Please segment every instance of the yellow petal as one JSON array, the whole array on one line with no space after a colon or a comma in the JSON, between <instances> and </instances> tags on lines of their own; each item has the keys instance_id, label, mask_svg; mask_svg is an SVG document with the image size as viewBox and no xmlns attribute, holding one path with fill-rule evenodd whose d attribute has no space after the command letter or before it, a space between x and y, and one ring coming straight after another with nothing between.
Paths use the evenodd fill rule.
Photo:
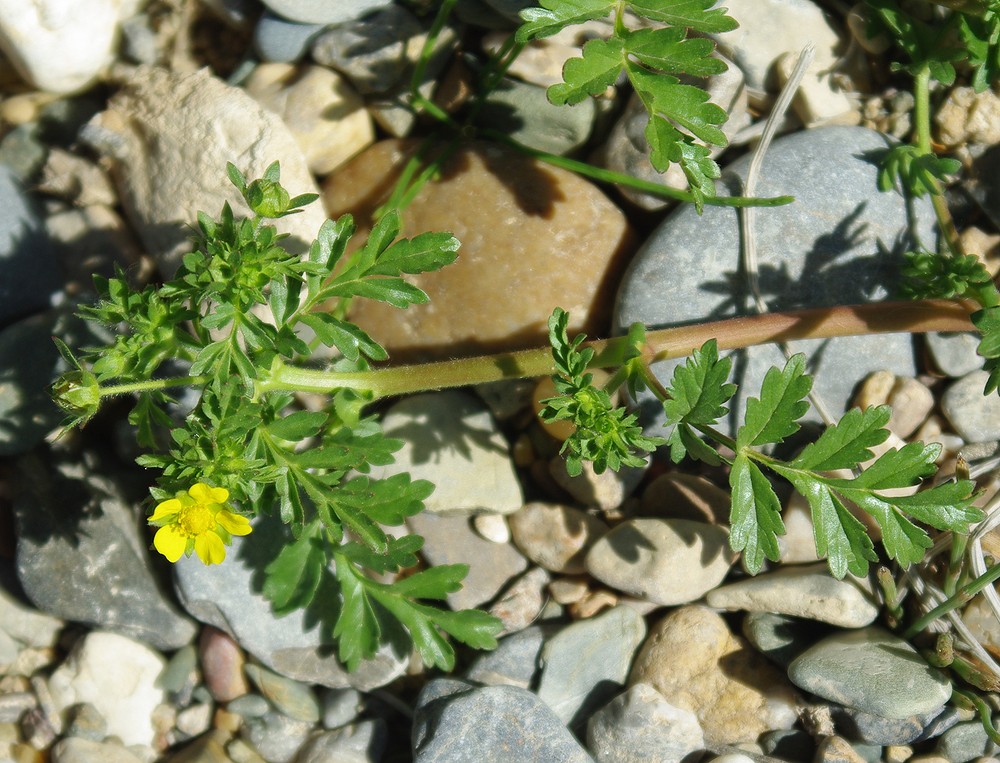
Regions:
<instances>
[{"instance_id":1,"label":"yellow petal","mask_svg":"<svg viewBox=\"0 0 1000 763\"><path fill-rule=\"evenodd\" d=\"M198 503L202 505L215 502L212 497L212 489L209 485L199 482L193 485L188 491L188 495Z\"/></svg>"},{"instance_id":2,"label":"yellow petal","mask_svg":"<svg viewBox=\"0 0 1000 763\"><path fill-rule=\"evenodd\" d=\"M152 523L156 523L165 521L177 514L182 508L181 502L177 498L169 499L158 504L155 509L153 514L149 517L148 522Z\"/></svg>"},{"instance_id":3,"label":"yellow petal","mask_svg":"<svg viewBox=\"0 0 1000 763\"><path fill-rule=\"evenodd\" d=\"M204 564L208 565L221 563L225 559L226 553L224 545L219 536L213 532L206 532L199 535L195 541L195 549L198 555Z\"/></svg>"},{"instance_id":4,"label":"yellow petal","mask_svg":"<svg viewBox=\"0 0 1000 763\"><path fill-rule=\"evenodd\" d=\"M154 547L173 564L178 561L185 551L187 544L187 536L175 525L167 525L159 529L154 536Z\"/></svg>"},{"instance_id":5,"label":"yellow petal","mask_svg":"<svg viewBox=\"0 0 1000 763\"><path fill-rule=\"evenodd\" d=\"M247 535L253 530L247 518L226 510L221 510L216 515L216 521L224 527L230 534L242 536Z\"/></svg>"}]
</instances>

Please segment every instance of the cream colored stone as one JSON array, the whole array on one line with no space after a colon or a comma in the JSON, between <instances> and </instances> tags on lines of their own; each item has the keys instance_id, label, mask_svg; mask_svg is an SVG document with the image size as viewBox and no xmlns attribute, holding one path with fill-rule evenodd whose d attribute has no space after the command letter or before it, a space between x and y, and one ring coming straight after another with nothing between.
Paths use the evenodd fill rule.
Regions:
<instances>
[{"instance_id":1,"label":"cream colored stone","mask_svg":"<svg viewBox=\"0 0 1000 763\"><path fill-rule=\"evenodd\" d=\"M428 294L431 302L401 310L368 300L355 300L350 317L379 340L396 359L436 356L450 357L534 346L547 340L547 320L556 305L570 311L570 333L606 334L614 284L633 242L624 216L594 185L568 172L544 165L506 148L485 142L462 146L445 162L439 180L427 183L405 210L402 236L428 231L449 231L462 242L457 262L437 272L408 278ZM377 143L324 181L325 201L332 216L351 211L361 226L366 226L374 209L392 188L400 168L418 144L392 140Z\"/></svg>"},{"instance_id":2,"label":"cream colored stone","mask_svg":"<svg viewBox=\"0 0 1000 763\"><path fill-rule=\"evenodd\" d=\"M529 559L550 571L568 574L578 574L584 572L584 557L594 542L608 531L608 526L598 518L570 506L532 502L507 517L515 544Z\"/></svg>"},{"instance_id":3,"label":"cream colored stone","mask_svg":"<svg viewBox=\"0 0 1000 763\"><path fill-rule=\"evenodd\" d=\"M369 146L374 141L374 127L362 99L343 78L328 68L319 66L298 67L283 63L270 63L257 66L244 85L248 93L263 106L281 117L299 143L311 171L318 175L326 175Z\"/></svg>"},{"instance_id":4,"label":"cream colored stone","mask_svg":"<svg viewBox=\"0 0 1000 763\"><path fill-rule=\"evenodd\" d=\"M730 493L703 477L679 472L674 472L659 476L649 483L641 498L641 511L644 515L693 520L715 524L728 524L731 504Z\"/></svg>"},{"instance_id":5,"label":"cream colored stone","mask_svg":"<svg viewBox=\"0 0 1000 763\"><path fill-rule=\"evenodd\" d=\"M938 141L948 147L955 147L970 143L992 145L1000 141L1000 98L990 89L978 94L970 87L960 86L952 89L935 113Z\"/></svg>"},{"instance_id":6,"label":"cream colored stone","mask_svg":"<svg viewBox=\"0 0 1000 763\"><path fill-rule=\"evenodd\" d=\"M790 728L797 720L795 691L784 676L762 656L732 634L721 616L702 606L686 606L672 612L652 627L633 664L628 684L648 683L674 705L694 712L702 726L708 745L755 742L760 734L767 730Z\"/></svg>"},{"instance_id":7,"label":"cream colored stone","mask_svg":"<svg viewBox=\"0 0 1000 763\"><path fill-rule=\"evenodd\" d=\"M836 85L831 74L814 62L807 70L800 83L792 104L794 110L807 128L812 128L827 125L856 125L861 123L861 115L859 105L845 92ZM799 52L789 52L781 56L776 63L780 83L783 87L790 78L799 58Z\"/></svg>"}]
</instances>

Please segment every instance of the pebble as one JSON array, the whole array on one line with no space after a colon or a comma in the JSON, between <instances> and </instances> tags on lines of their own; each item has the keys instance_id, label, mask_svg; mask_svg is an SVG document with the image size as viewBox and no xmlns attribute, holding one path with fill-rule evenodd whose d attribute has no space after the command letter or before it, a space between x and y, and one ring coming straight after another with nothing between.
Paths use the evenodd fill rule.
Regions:
<instances>
[{"instance_id":1,"label":"pebble","mask_svg":"<svg viewBox=\"0 0 1000 763\"><path fill-rule=\"evenodd\" d=\"M757 195L791 194L797 198L792 205L757 211L756 232L761 289L771 311L880 300L894 292L898 268L880 249L882 242L898 242L908 228L906 206L900 195L877 191L877 167L862 155L888 148L885 137L861 127L825 127L776 139L763 161ZM735 275L741 272L739 234L736 211L719 207L706 208L700 217L690 205L672 214L656 229L633 259L619 292L615 321L618 332L637 321L650 325L663 326L748 313L741 305L747 300L747 287ZM814 388L834 415L842 413L852 398L856 382L873 371L885 369L903 377L916 374L910 334L893 334L791 342L792 352L807 352L814 375ZM732 437L748 396L757 396L766 370L786 363L777 346L763 345L738 352L734 378L740 388L730 406L731 412L716 427ZM928 204L915 205L921 240L933 240L933 216ZM663 420L662 408L647 395L641 398L645 420L652 425ZM658 378L667 384L680 360L653 365ZM728 171L745 177L749 156L731 165ZM811 409L804 419L819 420ZM716 253L707 259L704 251Z\"/></svg>"},{"instance_id":2,"label":"pebble","mask_svg":"<svg viewBox=\"0 0 1000 763\"><path fill-rule=\"evenodd\" d=\"M324 24L340 24L354 19L390 4L392 0L341 0L333 4L326 0L262 0L263 4L272 12L289 20L301 23Z\"/></svg>"},{"instance_id":3,"label":"pebble","mask_svg":"<svg viewBox=\"0 0 1000 763\"><path fill-rule=\"evenodd\" d=\"M478 534L485 539L495 543L509 543L512 538L511 532L506 519L503 515L497 514L478 514L473 517L472 522L473 526Z\"/></svg>"},{"instance_id":4,"label":"pebble","mask_svg":"<svg viewBox=\"0 0 1000 763\"><path fill-rule=\"evenodd\" d=\"M325 24L296 23L280 17L266 10L261 16L254 30L254 48L263 61L275 63L295 63L305 56L315 38L325 28Z\"/></svg>"},{"instance_id":5,"label":"pebble","mask_svg":"<svg viewBox=\"0 0 1000 763\"><path fill-rule=\"evenodd\" d=\"M788 730L778 730L767 732L761 735L760 740L761 749L764 754L788 761L811 761L815 753L815 740L808 732L798 729L790 729Z\"/></svg>"},{"instance_id":6,"label":"pebble","mask_svg":"<svg viewBox=\"0 0 1000 763\"><path fill-rule=\"evenodd\" d=\"M547 601L546 588L551 579L549 573L541 567L533 567L524 574L517 578L489 608L489 612L500 619L504 626L501 633L510 633L519 631L527 627L541 616Z\"/></svg>"},{"instance_id":7,"label":"pebble","mask_svg":"<svg viewBox=\"0 0 1000 763\"><path fill-rule=\"evenodd\" d=\"M595 713L588 722L586 736L588 748L599 763L644 763L651 760L679 761L705 748L704 736L696 716L690 711L673 706L651 686L640 683L632 686Z\"/></svg>"},{"instance_id":8,"label":"pebble","mask_svg":"<svg viewBox=\"0 0 1000 763\"><path fill-rule=\"evenodd\" d=\"M75 737L66 737L58 741L51 747L50 754L52 763L93 763L97 761L104 763L143 763L142 759L134 755L128 750L118 744L108 743Z\"/></svg>"},{"instance_id":9,"label":"pebble","mask_svg":"<svg viewBox=\"0 0 1000 763\"><path fill-rule=\"evenodd\" d=\"M56 196L74 204L85 207L93 205L111 206L117 203L117 197L107 175L97 164L55 146L49 151L38 186L39 190L47 194Z\"/></svg>"},{"instance_id":10,"label":"pebble","mask_svg":"<svg viewBox=\"0 0 1000 763\"><path fill-rule=\"evenodd\" d=\"M813 63L806 71L799 83L792 105L792 109L807 129L813 129L819 126L830 125L858 125L861 121L861 115L858 107L856 94L845 92L844 86L834 80L829 71L817 66ZM776 69L781 87L785 87L791 79L798 62L800 53L796 51L782 54L776 61Z\"/></svg>"},{"instance_id":11,"label":"pebble","mask_svg":"<svg viewBox=\"0 0 1000 763\"><path fill-rule=\"evenodd\" d=\"M387 743L387 730L385 722L381 718L365 721L314 736L301 747L295 759L296 763L376 763L381 760Z\"/></svg>"},{"instance_id":12,"label":"pebble","mask_svg":"<svg viewBox=\"0 0 1000 763\"><path fill-rule=\"evenodd\" d=\"M312 57L318 63L336 70L345 76L361 94L384 93L400 81L410 64L408 46L411 38L417 38L423 31L420 20L401 5L388 4L362 18L327 29L317 36L311 46Z\"/></svg>"},{"instance_id":13,"label":"pebble","mask_svg":"<svg viewBox=\"0 0 1000 763\"><path fill-rule=\"evenodd\" d=\"M816 753L813 759L814 763L867 763L866 759L846 740L839 736L831 736L822 740L817 747Z\"/></svg>"},{"instance_id":14,"label":"pebble","mask_svg":"<svg viewBox=\"0 0 1000 763\"><path fill-rule=\"evenodd\" d=\"M802 652L816 641L817 629L815 622L764 611L751 611L744 618L742 624L742 634L756 649L778 665L785 668Z\"/></svg>"},{"instance_id":15,"label":"pebble","mask_svg":"<svg viewBox=\"0 0 1000 763\"><path fill-rule=\"evenodd\" d=\"M727 529L693 521L641 518L628 520L617 526L594 544L586 558L586 566L591 575L612 588L656 603L670 606L697 600L722 582L736 557L729 547Z\"/></svg>"},{"instance_id":16,"label":"pebble","mask_svg":"<svg viewBox=\"0 0 1000 763\"><path fill-rule=\"evenodd\" d=\"M792 492L787 501L782 516L785 532L778 540L781 562L785 564L809 564L819 561L816 548L811 509L806 498L797 492Z\"/></svg>"},{"instance_id":17,"label":"pebble","mask_svg":"<svg viewBox=\"0 0 1000 763\"><path fill-rule=\"evenodd\" d=\"M413 745L413 763L467 763L471 751L475 751L476 760L482 763L508 763L512 761L559 761L563 763L589 763L593 760L580 745L553 710L529 690L512 686L490 686L479 688L450 688L454 693L439 695L438 679L429 683L421 693L414 716Z\"/></svg>"},{"instance_id":18,"label":"pebble","mask_svg":"<svg viewBox=\"0 0 1000 763\"><path fill-rule=\"evenodd\" d=\"M18 471L22 479L13 504L17 530L17 576L27 596L40 610L56 617L127 634L160 649L176 649L193 640L195 625L164 597L148 551L149 539L140 535L137 508L120 486L107 477L109 467L88 452L81 454L51 455L45 460L33 453L18 460Z\"/></svg>"},{"instance_id":19,"label":"pebble","mask_svg":"<svg viewBox=\"0 0 1000 763\"><path fill-rule=\"evenodd\" d=\"M501 131L519 143L533 149L557 155L566 155L581 147L588 139L593 129L597 113L594 100L589 98L571 107L552 104L546 96L546 90L542 87L506 77L485 99L476 119L476 123L482 126Z\"/></svg>"},{"instance_id":20,"label":"pebble","mask_svg":"<svg viewBox=\"0 0 1000 763\"><path fill-rule=\"evenodd\" d=\"M228 702L248 692L249 688L244 672L245 656L239 645L225 631L206 625L202 630L199 641L199 660L204 677L204 682L213 699L222 703Z\"/></svg>"},{"instance_id":21,"label":"pebble","mask_svg":"<svg viewBox=\"0 0 1000 763\"><path fill-rule=\"evenodd\" d=\"M982 368L983 359L976 351L981 338L978 333L968 332L931 332L925 335L925 342L936 369L945 375L954 378L961 377Z\"/></svg>"},{"instance_id":22,"label":"pebble","mask_svg":"<svg viewBox=\"0 0 1000 763\"><path fill-rule=\"evenodd\" d=\"M549 474L557 485L567 492L576 501L586 506L599 508L606 512L615 511L631 495L641 481L646 467L624 467L617 471L608 469L598 475L591 462L583 462L581 474L571 477L567 471L565 459L560 455L555 455L549 462Z\"/></svg>"},{"instance_id":23,"label":"pebble","mask_svg":"<svg viewBox=\"0 0 1000 763\"><path fill-rule=\"evenodd\" d=\"M80 90L91 84L100 72L115 59L118 23L136 12L140 3L135 0L38 0L27 6L17 0L0 0L0 47L28 82L36 88L56 93L68 93Z\"/></svg>"},{"instance_id":24,"label":"pebble","mask_svg":"<svg viewBox=\"0 0 1000 763\"><path fill-rule=\"evenodd\" d=\"M800 688L834 702L888 719L900 719L941 710L951 694L951 684L941 672L928 666L909 643L876 626L862 629L836 633L816 644L793 661L788 670L789 679Z\"/></svg>"},{"instance_id":25,"label":"pebble","mask_svg":"<svg viewBox=\"0 0 1000 763\"><path fill-rule=\"evenodd\" d=\"M262 594L256 581L259 570L292 540L289 529L275 517L259 517L255 523L255 532L239 540L240 552L228 556L225 564L207 567L194 556L182 559L173 567L176 593L186 610L198 620L230 633L237 643L271 670L297 681L335 688L353 687L365 692L386 684L403 674L409 654L399 654L390 646L382 647L372 660L363 661L354 673L349 673L337 659L332 640L332 631L337 612L333 603L317 596L308 612L299 609L280 618L273 614L270 602Z\"/></svg>"},{"instance_id":26,"label":"pebble","mask_svg":"<svg viewBox=\"0 0 1000 763\"><path fill-rule=\"evenodd\" d=\"M250 743L267 763L290 763L309 736L312 729L312 723L290 718L278 712L272 711L262 716L246 720L240 733L243 738Z\"/></svg>"},{"instance_id":27,"label":"pebble","mask_svg":"<svg viewBox=\"0 0 1000 763\"><path fill-rule=\"evenodd\" d=\"M511 580L526 570L528 561L511 545L494 543L481 538L471 526L468 517L437 515L426 511L407 519L407 524L411 532L422 536L426 540L420 554L430 565L455 564L465 564L470 567L460 590L448 594L447 601L453 609L473 608L492 600Z\"/></svg>"},{"instance_id":28,"label":"pebble","mask_svg":"<svg viewBox=\"0 0 1000 763\"><path fill-rule=\"evenodd\" d=\"M336 73L319 66L296 67L290 64L273 63L258 65L244 84L247 91L261 105L281 117L298 143L311 172L318 175L327 175L374 141L374 128L360 96Z\"/></svg>"},{"instance_id":29,"label":"pebble","mask_svg":"<svg viewBox=\"0 0 1000 763\"><path fill-rule=\"evenodd\" d=\"M0 140L0 171L8 171L22 184L31 185L35 182L45 163L50 149L42 141L40 135L40 126L36 121L19 125L5 134Z\"/></svg>"},{"instance_id":30,"label":"pebble","mask_svg":"<svg viewBox=\"0 0 1000 763\"><path fill-rule=\"evenodd\" d=\"M629 686L641 683L652 685L671 705L696 713L708 745L753 742L765 731L790 728L798 720L795 692L781 673L731 633L721 616L702 606L687 606L675 610L654 625L635 659L628 682Z\"/></svg>"},{"instance_id":31,"label":"pebble","mask_svg":"<svg viewBox=\"0 0 1000 763\"><path fill-rule=\"evenodd\" d=\"M585 571L584 559L590 547L610 529L599 518L567 505L531 502L508 517L514 543L531 561L552 572L567 574L579 574Z\"/></svg>"},{"instance_id":32,"label":"pebble","mask_svg":"<svg viewBox=\"0 0 1000 763\"><path fill-rule=\"evenodd\" d=\"M320 704L310 688L304 684L297 682L253 664L247 664L244 669L250 680L255 684L262 694L279 712L293 719L314 723L320 719Z\"/></svg>"},{"instance_id":33,"label":"pebble","mask_svg":"<svg viewBox=\"0 0 1000 763\"><path fill-rule=\"evenodd\" d=\"M642 617L630 608L618 606L596 617L571 624L547 640L541 652L542 671L537 695L550 706L561 720L572 728L578 726L625 684L633 657L646 635L646 626Z\"/></svg>"},{"instance_id":34,"label":"pebble","mask_svg":"<svg viewBox=\"0 0 1000 763\"><path fill-rule=\"evenodd\" d=\"M610 289L630 245L630 232L623 214L592 184L564 170L547 166L501 146L481 142L464 145L444 165L441 180L425 185L405 211L403 235L410 236L423 231L450 230L462 243L457 262L435 273L422 274L412 280L430 296L431 303L402 310L384 309L372 301L355 301L351 317L376 336L396 358L437 355L450 357L534 346L547 341L546 323L554 307L561 305L571 308L569 333L584 331L594 336L605 334ZM363 225L397 177L401 165L416 147L413 142L380 141L324 182L325 202L333 217L350 210ZM539 273L559 274L554 278L538 278ZM517 300L506 298L515 288Z\"/></svg>"},{"instance_id":35,"label":"pebble","mask_svg":"<svg viewBox=\"0 0 1000 763\"><path fill-rule=\"evenodd\" d=\"M648 120L648 113L639 96L633 95L621 116L611 130L603 147L598 150L598 159L607 169L649 182L663 184L673 188L688 189L688 181L678 164L671 164L665 173L658 172L651 163L649 157L650 150L645 131ZM733 139L738 132L749 125L751 120L748 109L748 98L742 71L730 62L726 61L729 68L723 73L699 80L684 80L688 84L695 84L709 93L710 101L725 110L728 118L720 127L727 139ZM617 190L631 202L645 210L659 210L672 205L672 201L662 196L642 192L620 185ZM714 159L722 153L725 147L711 147L710 156Z\"/></svg>"},{"instance_id":36,"label":"pebble","mask_svg":"<svg viewBox=\"0 0 1000 763\"><path fill-rule=\"evenodd\" d=\"M0 207L6 211L0 218L0 325L5 325L20 317L49 308L61 286L54 249L41 221L35 204L25 192L21 182L10 168L0 163Z\"/></svg>"},{"instance_id":37,"label":"pebble","mask_svg":"<svg viewBox=\"0 0 1000 763\"><path fill-rule=\"evenodd\" d=\"M81 140L113 160L114 176L124 208L148 251L154 255L164 277L172 276L183 254L190 250L189 231L200 209L215 217L227 201L238 215L250 212L226 177L226 163L232 161L248 179L259 177L271 162L281 161L281 182L293 196L318 190L297 141L278 116L258 105L244 90L228 85L210 74L208 68L186 75L155 68L140 67L133 78L112 98L107 109L92 119L81 131ZM279 231L291 234L286 244L296 251L306 251L327 216L319 203L313 203L302 212L274 221Z\"/></svg>"},{"instance_id":38,"label":"pebble","mask_svg":"<svg viewBox=\"0 0 1000 763\"><path fill-rule=\"evenodd\" d=\"M851 741L883 746L908 744L922 738L925 729L942 711L936 708L927 713L919 714L900 719L892 719L841 706L832 706L831 711L838 731Z\"/></svg>"},{"instance_id":39,"label":"pebble","mask_svg":"<svg viewBox=\"0 0 1000 763\"><path fill-rule=\"evenodd\" d=\"M892 414L885 428L900 438L906 438L913 434L924 422L935 406L934 395L926 385L911 377L896 377L887 371L878 371L866 378L859 389L855 402L856 407L864 408L886 404L892 406Z\"/></svg>"},{"instance_id":40,"label":"pebble","mask_svg":"<svg viewBox=\"0 0 1000 763\"><path fill-rule=\"evenodd\" d=\"M951 89L945 98L935 110L934 115L938 142L951 149L971 143L976 144L994 145L1000 141L1000 99L990 88L978 93L971 87L959 86Z\"/></svg>"},{"instance_id":41,"label":"pebble","mask_svg":"<svg viewBox=\"0 0 1000 763\"><path fill-rule=\"evenodd\" d=\"M65 624L62 620L34 609L13 596L5 587L0 586L0 631L11 637L22 645L35 648L45 648L54 647Z\"/></svg>"},{"instance_id":42,"label":"pebble","mask_svg":"<svg viewBox=\"0 0 1000 763\"><path fill-rule=\"evenodd\" d=\"M164 701L164 692L154 684L166 663L161 655L144 644L121 635L102 631L91 631L78 642L64 661L47 681L57 711L62 712L81 702L89 702L106 719L108 735L118 736L125 745L153 745L154 731L151 719L155 707Z\"/></svg>"},{"instance_id":43,"label":"pebble","mask_svg":"<svg viewBox=\"0 0 1000 763\"><path fill-rule=\"evenodd\" d=\"M934 752L951 763L965 763L986 755L994 755L1000 750L1000 746L991 741L980 722L976 720L971 722L959 723L943 733L937 742Z\"/></svg>"},{"instance_id":44,"label":"pebble","mask_svg":"<svg viewBox=\"0 0 1000 763\"><path fill-rule=\"evenodd\" d=\"M454 514L486 513L511 514L524 504L521 486L511 461L508 444L486 406L476 398L463 392L448 390L410 396L393 405L383 416L382 425L385 435L403 440L403 447L394 454L395 463L371 468L371 477L379 479L407 472L415 479L426 479L435 486L434 492L424 500L426 511L435 514Z\"/></svg>"},{"instance_id":45,"label":"pebble","mask_svg":"<svg viewBox=\"0 0 1000 763\"><path fill-rule=\"evenodd\" d=\"M608 38L612 32L611 26L606 19L596 19L564 27L555 34L539 39L533 39L513 61L509 69L509 74L523 81L542 87L546 87L563 82L563 69L568 59L580 57L580 49L586 41L596 38ZM482 46L485 53L492 55L498 54L509 36L508 28L501 31L489 32L482 37ZM520 23L519 17L515 14L507 17L516 23Z\"/></svg>"},{"instance_id":46,"label":"pebble","mask_svg":"<svg viewBox=\"0 0 1000 763\"><path fill-rule=\"evenodd\" d=\"M328 689L323 690L320 694L320 700L322 711L322 726L327 729L335 729L352 722L362 711L364 704L364 700L362 696L357 690L349 688L341 689Z\"/></svg>"},{"instance_id":47,"label":"pebble","mask_svg":"<svg viewBox=\"0 0 1000 763\"><path fill-rule=\"evenodd\" d=\"M941 409L958 434L968 443L974 443L1000 439L1000 398L997 394L983 395L989 374L985 371L978 370L970 373L955 382L946 390L941 399Z\"/></svg>"},{"instance_id":48,"label":"pebble","mask_svg":"<svg viewBox=\"0 0 1000 763\"><path fill-rule=\"evenodd\" d=\"M464 675L465 679L479 684L493 686L506 685L529 689L533 685L539 669L539 656L546 637L546 629L538 625L534 625L499 639L497 648L490 652L483 652L479 654Z\"/></svg>"},{"instance_id":49,"label":"pebble","mask_svg":"<svg viewBox=\"0 0 1000 763\"><path fill-rule=\"evenodd\" d=\"M851 580L837 580L829 574L825 564L786 567L723 586L709 592L705 600L709 606L720 609L778 613L827 623L846 628L858 628L871 624L879 615L880 607Z\"/></svg>"},{"instance_id":50,"label":"pebble","mask_svg":"<svg viewBox=\"0 0 1000 763\"><path fill-rule=\"evenodd\" d=\"M649 483L641 497L640 511L643 515L695 521L713 524L725 524L729 522L731 504L730 493L701 476L676 472L658 476Z\"/></svg>"}]
</instances>

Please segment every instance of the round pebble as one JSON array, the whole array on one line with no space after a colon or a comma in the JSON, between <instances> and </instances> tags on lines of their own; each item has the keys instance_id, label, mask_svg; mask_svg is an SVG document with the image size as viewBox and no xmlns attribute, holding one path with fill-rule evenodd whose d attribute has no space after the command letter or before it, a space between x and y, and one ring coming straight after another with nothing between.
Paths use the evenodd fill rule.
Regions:
<instances>
[{"instance_id":1,"label":"round pebble","mask_svg":"<svg viewBox=\"0 0 1000 763\"><path fill-rule=\"evenodd\" d=\"M588 550L609 528L603 521L587 513L569 506L531 502L508 517L514 543L533 562L550 571L566 574L579 574L585 571L584 560Z\"/></svg>"}]
</instances>

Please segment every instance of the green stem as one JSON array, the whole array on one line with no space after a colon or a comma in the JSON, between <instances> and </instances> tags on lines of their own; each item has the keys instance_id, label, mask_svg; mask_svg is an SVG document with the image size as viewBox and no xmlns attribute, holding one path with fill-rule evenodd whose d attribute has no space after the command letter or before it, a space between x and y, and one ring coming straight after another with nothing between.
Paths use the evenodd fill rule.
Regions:
<instances>
[{"instance_id":1,"label":"green stem","mask_svg":"<svg viewBox=\"0 0 1000 763\"><path fill-rule=\"evenodd\" d=\"M198 386L208 382L211 377L203 376L186 376L161 379L156 379L139 382L124 383L100 388L100 396L105 397L140 392L160 390L178 386Z\"/></svg>"},{"instance_id":2,"label":"green stem","mask_svg":"<svg viewBox=\"0 0 1000 763\"><path fill-rule=\"evenodd\" d=\"M902 639L911 639L934 621L966 603L987 586L1000 579L1000 562L988 568L985 573L961 588L951 597L912 623L902 634Z\"/></svg>"},{"instance_id":3,"label":"green stem","mask_svg":"<svg viewBox=\"0 0 1000 763\"><path fill-rule=\"evenodd\" d=\"M1000 744L1000 734L994 726L992 722L992 711L985 701L973 692L961 689L956 686L953 689L953 696L960 698L969 704L977 713L985 731L991 740L995 743Z\"/></svg>"},{"instance_id":4,"label":"green stem","mask_svg":"<svg viewBox=\"0 0 1000 763\"><path fill-rule=\"evenodd\" d=\"M970 306L963 302L940 300L924 300L835 307L748 316L709 323L657 330L647 333L646 342L654 362L689 355L710 339L716 339L720 350L740 348L758 344L859 334L940 331L968 331ZM336 372L299 368L276 362L269 375L258 381L257 392L290 391L329 393L345 388L371 391L376 398L508 379L544 376L555 372L550 347L430 363L380 368L361 372ZM632 347L627 336L586 343L595 352L590 368L617 368L625 362Z\"/></svg>"}]
</instances>

